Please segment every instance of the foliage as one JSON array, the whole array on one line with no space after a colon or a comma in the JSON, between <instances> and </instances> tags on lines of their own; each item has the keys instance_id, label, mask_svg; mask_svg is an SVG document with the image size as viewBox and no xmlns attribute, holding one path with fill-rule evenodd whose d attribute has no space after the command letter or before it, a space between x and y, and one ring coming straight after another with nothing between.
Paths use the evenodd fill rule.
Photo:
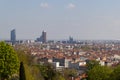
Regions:
<instances>
[{"instance_id":1,"label":"foliage","mask_svg":"<svg viewBox=\"0 0 120 80\"><path fill-rule=\"evenodd\" d=\"M116 67L115 67L114 71L113 71L109 80L120 80L120 65Z\"/></svg>"},{"instance_id":2,"label":"foliage","mask_svg":"<svg viewBox=\"0 0 120 80\"><path fill-rule=\"evenodd\" d=\"M26 78L24 66L22 61L20 64L19 74L20 80L26 80Z\"/></svg>"},{"instance_id":3,"label":"foliage","mask_svg":"<svg viewBox=\"0 0 120 80\"><path fill-rule=\"evenodd\" d=\"M31 65L30 71L32 75L34 78L34 80L44 80L40 72L39 66L37 65L33 65L32 67Z\"/></svg>"},{"instance_id":4,"label":"foliage","mask_svg":"<svg viewBox=\"0 0 120 80\"><path fill-rule=\"evenodd\" d=\"M112 72L112 71L109 67L103 66L95 66L95 67L88 71L88 80L109 80L110 76L110 75Z\"/></svg>"},{"instance_id":5,"label":"foliage","mask_svg":"<svg viewBox=\"0 0 120 80\"><path fill-rule=\"evenodd\" d=\"M30 53L25 53L25 51L20 49L18 50L16 50L16 51L18 55L18 57L21 63L22 61L23 63L28 65L32 65L32 61L33 59L31 55L28 54Z\"/></svg>"},{"instance_id":6,"label":"foliage","mask_svg":"<svg viewBox=\"0 0 120 80\"><path fill-rule=\"evenodd\" d=\"M24 64L26 77L26 80L35 80L35 78L32 73L31 70L31 66L30 66L26 64ZM39 79L38 78L38 80L39 80Z\"/></svg>"},{"instance_id":7,"label":"foliage","mask_svg":"<svg viewBox=\"0 0 120 80\"><path fill-rule=\"evenodd\" d=\"M43 64L45 65L41 65L40 68L41 75L43 76L45 80L51 80L55 77L56 73L56 72L53 67L52 65L48 64Z\"/></svg>"},{"instance_id":8,"label":"foliage","mask_svg":"<svg viewBox=\"0 0 120 80\"><path fill-rule=\"evenodd\" d=\"M78 72L74 69L71 69L67 72L69 72L68 76L72 77L76 77L77 73Z\"/></svg>"},{"instance_id":9,"label":"foliage","mask_svg":"<svg viewBox=\"0 0 120 80\"><path fill-rule=\"evenodd\" d=\"M99 61L93 60L89 61L87 61L87 69L90 70L94 68L96 66L100 66Z\"/></svg>"},{"instance_id":10,"label":"foliage","mask_svg":"<svg viewBox=\"0 0 120 80\"><path fill-rule=\"evenodd\" d=\"M88 80L110 80L110 75L111 75L113 70L109 67L105 66L101 66L98 61L93 60L89 61L87 63L88 72L87 70ZM116 80L116 79L115 78L115 80Z\"/></svg>"},{"instance_id":11,"label":"foliage","mask_svg":"<svg viewBox=\"0 0 120 80\"><path fill-rule=\"evenodd\" d=\"M18 45L19 46L15 47L15 49L18 55L20 61L24 63L26 78L26 80L65 80L61 73L57 72L54 67L50 64L46 64L40 65L35 64L35 61L33 56L29 55L29 49L25 48L25 49L22 47Z\"/></svg>"},{"instance_id":12,"label":"foliage","mask_svg":"<svg viewBox=\"0 0 120 80\"><path fill-rule=\"evenodd\" d=\"M65 80L61 73L57 72L56 71L56 75L55 78L54 76L52 80Z\"/></svg>"},{"instance_id":13,"label":"foliage","mask_svg":"<svg viewBox=\"0 0 120 80\"><path fill-rule=\"evenodd\" d=\"M76 77L77 75L77 70L73 69L66 69L62 72L64 72L64 76L66 80L67 80L71 77Z\"/></svg>"},{"instance_id":14,"label":"foliage","mask_svg":"<svg viewBox=\"0 0 120 80\"><path fill-rule=\"evenodd\" d=\"M33 58L33 57L28 54L30 53L25 53L26 50L27 52L27 49L25 49L25 52L24 49L19 49L19 46L17 50L16 48L17 55L18 53L18 57L21 63L22 61L24 64L25 72L26 76L26 80L43 80L39 77L37 76L40 75L40 72L38 67L33 66L32 62Z\"/></svg>"},{"instance_id":15,"label":"foliage","mask_svg":"<svg viewBox=\"0 0 120 80\"><path fill-rule=\"evenodd\" d=\"M8 77L18 72L19 68L19 61L16 53L12 47L8 44L4 42L0 42L0 75L3 80L7 78L10 78Z\"/></svg>"}]
</instances>

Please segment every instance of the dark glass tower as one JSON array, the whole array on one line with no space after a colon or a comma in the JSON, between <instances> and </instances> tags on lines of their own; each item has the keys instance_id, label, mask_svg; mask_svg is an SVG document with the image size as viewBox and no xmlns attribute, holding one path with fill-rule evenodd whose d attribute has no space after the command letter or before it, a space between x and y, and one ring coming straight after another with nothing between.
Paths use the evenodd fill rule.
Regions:
<instances>
[{"instance_id":1,"label":"dark glass tower","mask_svg":"<svg viewBox=\"0 0 120 80\"><path fill-rule=\"evenodd\" d=\"M48 42L47 41L47 36L46 35L48 34L44 31L43 31L41 36L40 37L39 39L38 37L36 41L44 43Z\"/></svg>"},{"instance_id":2,"label":"dark glass tower","mask_svg":"<svg viewBox=\"0 0 120 80\"><path fill-rule=\"evenodd\" d=\"M42 42L45 43L46 43L47 39L46 41L46 32L44 30L42 33Z\"/></svg>"},{"instance_id":3,"label":"dark glass tower","mask_svg":"<svg viewBox=\"0 0 120 80\"><path fill-rule=\"evenodd\" d=\"M14 28L12 31L11 29L11 40L12 44L15 44L16 40L16 32Z\"/></svg>"}]
</instances>

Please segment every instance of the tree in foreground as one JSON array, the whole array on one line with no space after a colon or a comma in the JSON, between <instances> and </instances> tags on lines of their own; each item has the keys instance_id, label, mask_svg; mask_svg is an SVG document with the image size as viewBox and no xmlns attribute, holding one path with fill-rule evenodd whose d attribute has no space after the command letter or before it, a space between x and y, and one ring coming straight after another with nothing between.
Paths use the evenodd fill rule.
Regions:
<instances>
[{"instance_id":1,"label":"tree in foreground","mask_svg":"<svg viewBox=\"0 0 120 80\"><path fill-rule=\"evenodd\" d=\"M8 44L4 42L0 42L0 76L1 80L3 80L7 79L14 74L18 72L19 68L19 61L16 53L12 47Z\"/></svg>"},{"instance_id":2,"label":"tree in foreground","mask_svg":"<svg viewBox=\"0 0 120 80\"><path fill-rule=\"evenodd\" d=\"M47 63L45 63L47 64L39 65L41 74L44 79L45 80L65 80L61 73L60 73L57 71L55 69L51 64Z\"/></svg>"},{"instance_id":3,"label":"tree in foreground","mask_svg":"<svg viewBox=\"0 0 120 80\"><path fill-rule=\"evenodd\" d=\"M115 68L113 71L109 80L120 80L120 65L119 65L116 67Z\"/></svg>"},{"instance_id":4,"label":"tree in foreground","mask_svg":"<svg viewBox=\"0 0 120 80\"><path fill-rule=\"evenodd\" d=\"M26 80L25 71L24 67L23 62L20 63L20 67L19 72L20 70L19 75L20 79L18 80Z\"/></svg>"},{"instance_id":5,"label":"tree in foreground","mask_svg":"<svg viewBox=\"0 0 120 80\"><path fill-rule=\"evenodd\" d=\"M21 47L17 47L19 49L16 49L16 46L15 48L16 52L17 52L18 56L20 62L23 62L25 71L26 79L27 80L43 80L43 77L41 77L41 74L38 66L36 65L32 65L34 64L32 60L34 60L32 56L26 53L25 51L29 51L29 50L25 48L24 50L24 47L20 46Z\"/></svg>"},{"instance_id":6,"label":"tree in foreground","mask_svg":"<svg viewBox=\"0 0 120 80\"><path fill-rule=\"evenodd\" d=\"M64 76L66 80L72 79L73 78L77 76L77 70L73 69L64 69L63 73L64 71Z\"/></svg>"},{"instance_id":7,"label":"tree in foreground","mask_svg":"<svg viewBox=\"0 0 120 80\"><path fill-rule=\"evenodd\" d=\"M110 74L111 76L112 71L109 67L105 66L95 66L95 67L88 71L88 80L109 80L110 78Z\"/></svg>"},{"instance_id":8,"label":"tree in foreground","mask_svg":"<svg viewBox=\"0 0 120 80\"><path fill-rule=\"evenodd\" d=\"M52 79L56 76L56 72L51 64L44 64L40 66L40 70L41 74L45 80L54 80Z\"/></svg>"},{"instance_id":9,"label":"tree in foreground","mask_svg":"<svg viewBox=\"0 0 120 80\"><path fill-rule=\"evenodd\" d=\"M100 66L99 61L93 60L89 60L91 61L87 61L87 66L88 70L90 70L96 66Z\"/></svg>"}]
</instances>

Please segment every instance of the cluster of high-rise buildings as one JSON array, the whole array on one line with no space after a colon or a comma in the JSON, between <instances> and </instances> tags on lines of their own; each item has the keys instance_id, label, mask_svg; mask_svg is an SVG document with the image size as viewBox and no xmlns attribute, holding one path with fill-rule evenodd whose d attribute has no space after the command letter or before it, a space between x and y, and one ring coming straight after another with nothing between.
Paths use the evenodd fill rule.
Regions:
<instances>
[{"instance_id":1,"label":"cluster of high-rise buildings","mask_svg":"<svg viewBox=\"0 0 120 80\"><path fill-rule=\"evenodd\" d=\"M48 34L44 31L43 31L41 36L35 40L38 42L46 43L47 42L47 38L46 34Z\"/></svg>"},{"instance_id":2,"label":"cluster of high-rise buildings","mask_svg":"<svg viewBox=\"0 0 120 80\"><path fill-rule=\"evenodd\" d=\"M12 45L13 45L18 42L24 42L20 40L21 41L17 40L16 39L16 30L14 28L12 31L11 29L10 36L10 41L7 41L12 43ZM43 31L41 36L34 41L39 42L46 43L47 41L47 35L46 37L47 33L44 31Z\"/></svg>"},{"instance_id":3,"label":"cluster of high-rise buildings","mask_svg":"<svg viewBox=\"0 0 120 80\"><path fill-rule=\"evenodd\" d=\"M13 45L17 43L27 43L36 42L45 43L54 42L52 43L57 42L65 43L72 44L76 43L78 42L74 40L73 37L71 37L70 35L69 40L56 41L52 40L47 40L47 32L43 30L41 36L37 38L34 40L17 40L16 37L16 30L14 29L12 29L10 33L10 40L4 40L7 42L12 44Z\"/></svg>"}]
</instances>

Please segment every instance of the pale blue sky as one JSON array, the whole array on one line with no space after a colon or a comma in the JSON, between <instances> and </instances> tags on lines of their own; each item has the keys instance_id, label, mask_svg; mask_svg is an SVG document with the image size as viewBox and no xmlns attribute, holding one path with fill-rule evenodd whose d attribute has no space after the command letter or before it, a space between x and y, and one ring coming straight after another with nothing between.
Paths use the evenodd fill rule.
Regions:
<instances>
[{"instance_id":1,"label":"pale blue sky","mask_svg":"<svg viewBox=\"0 0 120 80\"><path fill-rule=\"evenodd\" d=\"M120 38L120 0L0 0L0 39L9 39L10 37L10 30L14 29L15 27L16 31L17 39L35 39L40 36L42 31L44 30L47 31L48 40L49 39L68 39L70 35L71 36L72 36L76 39L115 39L119 40Z\"/></svg>"}]
</instances>

